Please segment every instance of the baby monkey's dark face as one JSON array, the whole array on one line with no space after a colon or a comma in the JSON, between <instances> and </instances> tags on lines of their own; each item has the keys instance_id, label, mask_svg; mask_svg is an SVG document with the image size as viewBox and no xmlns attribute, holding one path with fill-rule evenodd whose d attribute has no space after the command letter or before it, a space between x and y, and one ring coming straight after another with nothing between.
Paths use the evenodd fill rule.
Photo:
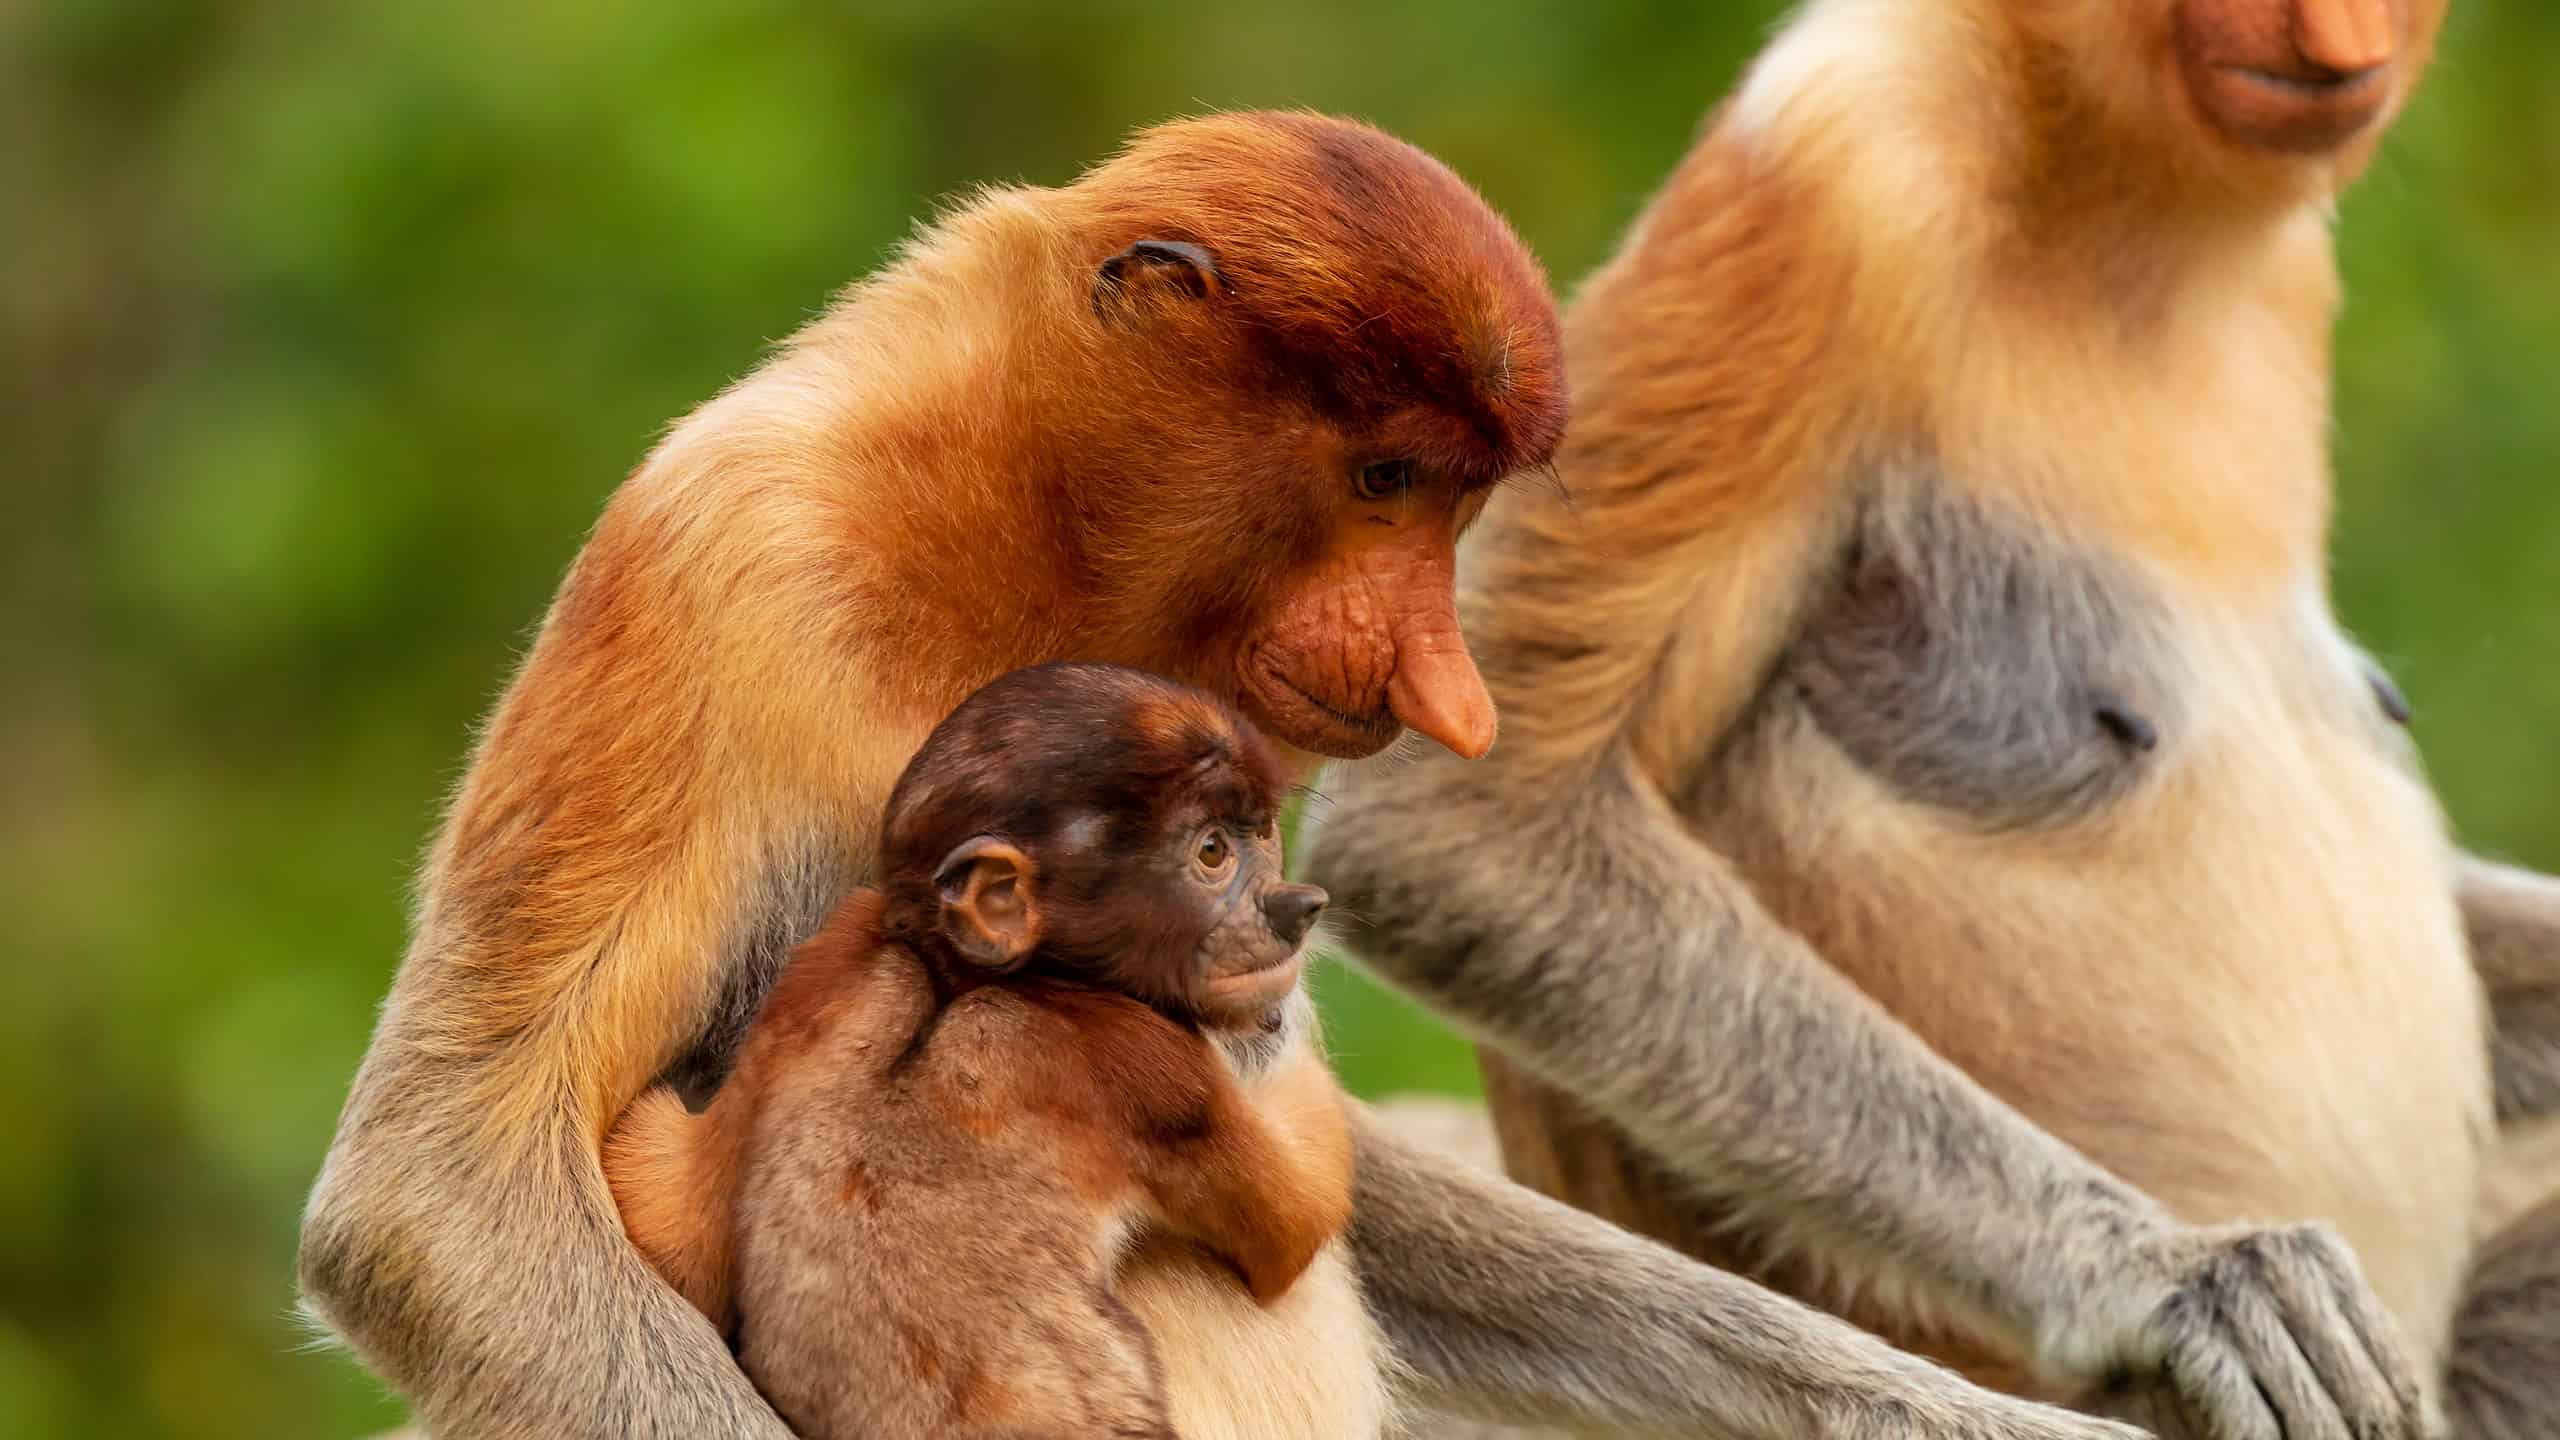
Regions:
<instances>
[{"instance_id":1,"label":"baby monkey's dark face","mask_svg":"<svg viewBox=\"0 0 2560 1440\"><path fill-rule=\"evenodd\" d=\"M1128 867L1126 905L1135 925L1124 946L1108 947L1117 984L1151 1003L1217 1025L1245 1025L1275 1011L1301 978L1306 941L1328 898L1321 888L1286 881L1278 827L1273 817L1199 815L1168 828L1142 862Z\"/></svg>"}]
</instances>

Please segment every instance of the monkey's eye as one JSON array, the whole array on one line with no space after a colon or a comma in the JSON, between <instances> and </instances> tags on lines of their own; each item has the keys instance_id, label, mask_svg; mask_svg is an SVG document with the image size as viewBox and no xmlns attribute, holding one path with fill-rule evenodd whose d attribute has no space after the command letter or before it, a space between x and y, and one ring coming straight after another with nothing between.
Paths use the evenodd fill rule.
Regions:
<instances>
[{"instance_id":1,"label":"monkey's eye","mask_svg":"<svg viewBox=\"0 0 2560 1440\"><path fill-rule=\"evenodd\" d=\"M1213 826L1201 833L1195 846L1194 863L1204 874L1215 875L1225 870L1233 859L1232 847L1223 829Z\"/></svg>"},{"instance_id":2,"label":"monkey's eye","mask_svg":"<svg viewBox=\"0 0 2560 1440\"><path fill-rule=\"evenodd\" d=\"M1363 467L1354 478L1354 493L1365 502L1380 502L1411 490L1415 482L1415 463L1407 458L1374 462Z\"/></svg>"}]
</instances>

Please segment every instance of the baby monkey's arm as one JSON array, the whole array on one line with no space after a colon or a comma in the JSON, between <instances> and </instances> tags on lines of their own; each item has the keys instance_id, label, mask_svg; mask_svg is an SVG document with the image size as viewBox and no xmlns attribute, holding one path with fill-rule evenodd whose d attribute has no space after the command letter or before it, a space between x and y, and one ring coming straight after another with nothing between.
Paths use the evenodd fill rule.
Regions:
<instances>
[{"instance_id":1,"label":"baby monkey's arm","mask_svg":"<svg viewBox=\"0 0 2560 1440\"><path fill-rule=\"evenodd\" d=\"M1286 1292L1320 1251L1348 1227L1351 1201L1350 1138L1342 1099L1329 1072L1300 1031L1286 1037L1287 1048L1253 1083L1242 1082L1202 1034L1175 1024L1142 1004L1114 996L1083 996L1076 1001L1075 1043L1082 1048L1097 1103L1110 1107L1101 1127L1166 1229L1207 1249L1235 1268L1256 1300L1267 1304Z\"/></svg>"}]
</instances>

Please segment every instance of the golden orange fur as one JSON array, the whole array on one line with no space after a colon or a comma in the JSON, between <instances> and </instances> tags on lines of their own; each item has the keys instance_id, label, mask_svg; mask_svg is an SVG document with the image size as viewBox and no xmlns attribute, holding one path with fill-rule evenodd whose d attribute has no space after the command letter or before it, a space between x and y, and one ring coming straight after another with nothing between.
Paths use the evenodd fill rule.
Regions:
<instances>
[{"instance_id":1,"label":"golden orange fur","mask_svg":"<svg viewBox=\"0 0 2560 1440\"><path fill-rule=\"evenodd\" d=\"M1494 481L1548 457L1565 416L1553 312L1537 266L1498 218L1443 166L1372 129L1306 114L1250 114L1164 125L1067 188L989 190L954 208L735 386L684 420L613 496L479 743L425 868L415 933L305 1221L302 1274L309 1305L436 1422L484 1433L772 1431L773 1421L714 1340L622 1241L596 1160L605 1129L648 1084L675 1071L713 1080L781 954L861 872L882 796L931 723L981 682L1016 666L1065 657L1136 663L1234 699L1296 753L1362 754L1409 724L1468 750L1491 742L1491 712L1456 629L1449 589L1453 541ZM1109 263L1153 239L1206 249L1213 275Z\"/></svg>"},{"instance_id":2,"label":"golden orange fur","mask_svg":"<svg viewBox=\"0 0 2560 1440\"><path fill-rule=\"evenodd\" d=\"M1580 414L1560 458L1574 501L1508 496L1469 545L1467 614L1520 766L1568 768L1623 738L1665 794L1686 795L1803 620L1867 469L1917 451L1951 484L2126 561L2179 598L2183 678L2215 695L2225 714L2179 778L2091 832L1966 836L1845 773L1830 794L1768 799L1805 817L1796 835L1763 835L1759 808L1699 821L1783 921L1944 1056L2190 1221L2326 1216L2342 1227L2417 1348L2441 1358L2464 1276L2486 1095L2479 998L2461 949L2443 824L2421 780L2300 697L2292 659L2266 660L2320 595L2329 510L2327 334L2338 296L2325 205L2369 155L2379 124L2336 155L2267 157L2219 142L2185 104L2158 6L1825 0L1783 35L1570 312L1567 337ZM1769 1253L1661 1182L1610 1130L1487 1052L1514 1174L1729 1264ZM1957 1317L1918 1319L1856 1261L1815 1251L1753 1261L1774 1281L2013 1386L2028 1372ZM2136 1022L2099 977L2052 979L2066 955L2117 967L2137 953L2147 968ZM2406 17L2405 76L2424 66L2435 8ZM2276 964L2305 935L2344 949L2322 966ZM1665 636L1659 649L1591 641L1598 616L1614 632ZM2349 1078L2394 1055L2387 1088ZM2072 883L2094 866L2110 878L2102 893ZM2093 1094L2091 1073L2137 1081Z\"/></svg>"},{"instance_id":3,"label":"golden orange fur","mask_svg":"<svg viewBox=\"0 0 2560 1440\"><path fill-rule=\"evenodd\" d=\"M2292 1434L2423 1434L2439 1401L2484 1435L2497 1354L2560 1357L2560 1314L2524 1300L2560 1257L2474 1233L2493 1119L2490 1010L2464 926L2480 923L2478 866L2458 853L2394 715L2397 697L2328 611L2330 211L2425 68L2441 6L2419 0L1814 0L1791 20L1567 314L1577 419L1557 460L1566 486L1500 495L1461 555L1465 624L1504 717L1503 745L1475 767L1430 757L1331 776L1307 872L1371 923L1348 942L1480 1039L1508 1166L1530 1184L1814 1302L1998 1384L2167 1426L2247 1434L2282 1405ZM2518 973L2560 969L2549 895L2524 880L2494 928Z\"/></svg>"}]
</instances>

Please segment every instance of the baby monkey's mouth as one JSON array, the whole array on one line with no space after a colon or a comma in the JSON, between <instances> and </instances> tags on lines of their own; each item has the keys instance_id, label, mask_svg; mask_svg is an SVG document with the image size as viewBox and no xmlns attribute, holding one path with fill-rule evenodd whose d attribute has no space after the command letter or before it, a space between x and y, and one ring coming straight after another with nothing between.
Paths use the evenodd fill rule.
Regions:
<instances>
[{"instance_id":1,"label":"baby monkey's mouth","mask_svg":"<svg viewBox=\"0 0 2560 1440\"><path fill-rule=\"evenodd\" d=\"M1254 1019L1285 1001L1299 984L1309 953L1308 947L1302 946L1249 956L1241 966L1230 964L1213 969L1202 985L1203 1010L1214 1016L1239 1020Z\"/></svg>"}]
</instances>

